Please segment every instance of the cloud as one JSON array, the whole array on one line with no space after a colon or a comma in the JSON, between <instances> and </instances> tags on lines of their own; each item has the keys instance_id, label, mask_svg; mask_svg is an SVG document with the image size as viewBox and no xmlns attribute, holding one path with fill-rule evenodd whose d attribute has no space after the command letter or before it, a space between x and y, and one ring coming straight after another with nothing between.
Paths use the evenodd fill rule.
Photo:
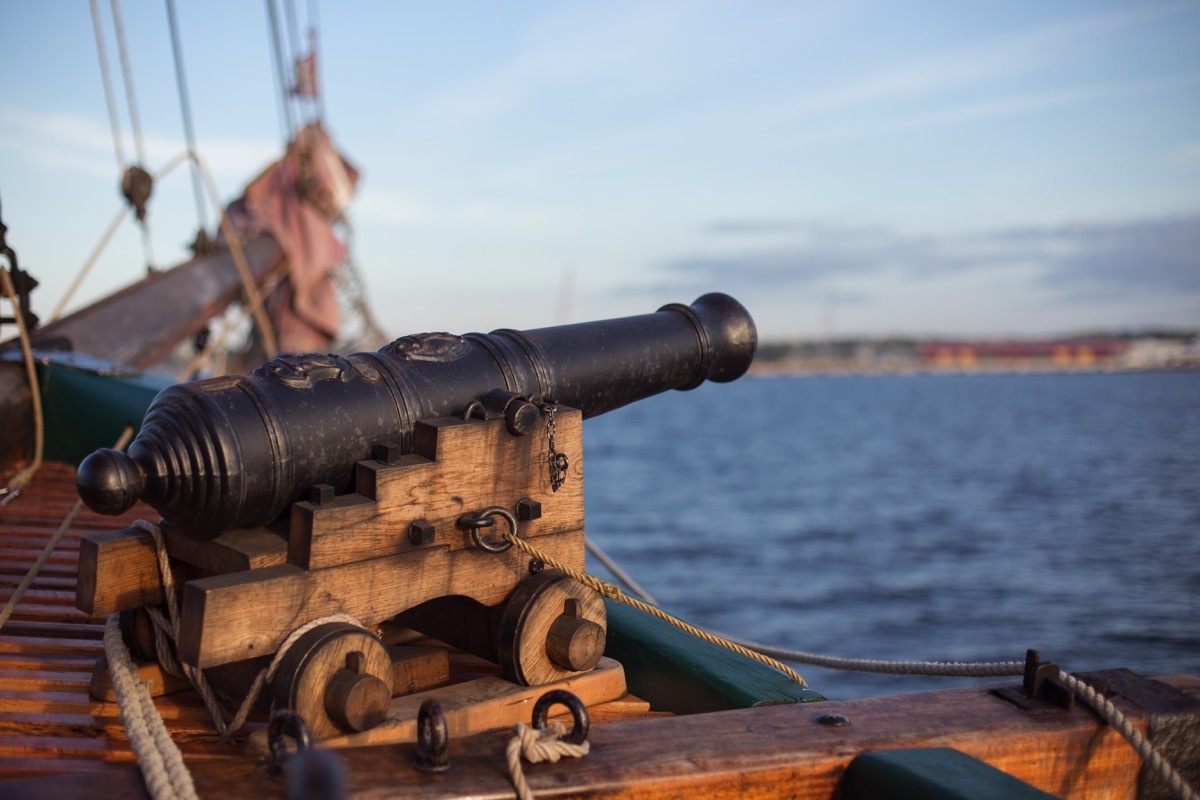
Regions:
<instances>
[{"instance_id":1,"label":"cloud","mask_svg":"<svg viewBox=\"0 0 1200 800\"><path fill-rule=\"evenodd\" d=\"M769 109L746 121L752 127L769 127L795 119L865 108L873 115L920 103L940 103L943 107L893 119L883 116L878 122L858 124L864 131L879 132L1007 116L1141 89L1195 79L1194 74L1145 80L1145 86L1136 84L1094 85L1070 88L1051 87L1039 93L984 99L996 88L1024 75L1046 73L1052 63L1112 32L1125 30L1151 19L1187 10L1187 4L1169 4L1125 9L1069 18L986 40L885 63L820 90L777 100ZM836 130L815 137L847 135L847 131Z\"/></svg>"},{"instance_id":2,"label":"cloud","mask_svg":"<svg viewBox=\"0 0 1200 800\"><path fill-rule=\"evenodd\" d=\"M77 113L34 111L10 106L0 109L0 142L9 153L18 153L41 165L111 180L118 173L117 158L110 126L99 118ZM244 181L282 155L278 142L273 140L223 137L200 142L198 146L202 160L218 180L227 179ZM152 173L187 150L183 138L150 133L143 136L143 148ZM123 132L123 156L129 163L137 160L135 144L129 130Z\"/></svg>"},{"instance_id":3,"label":"cloud","mask_svg":"<svg viewBox=\"0 0 1200 800\"><path fill-rule=\"evenodd\" d=\"M1002 272L1052 291L1061 300L1114 299L1129 293L1169 295L1200 293L1200 214L1180 217L996 229L961 235L919 236L877 227L839 225L810 220L750 219L713 221L702 229L715 241L711 251L680 256L661 264L662 274L680 285L701 286L717 281L736 279L743 284L768 286L776 293L851 278L859 286L878 280L932 281L984 272L994 275ZM757 235L774 237L769 244L740 243ZM729 247L730 233L738 234L739 247Z\"/></svg>"},{"instance_id":4,"label":"cloud","mask_svg":"<svg viewBox=\"0 0 1200 800\"><path fill-rule=\"evenodd\" d=\"M1200 215L1134 221L1117 224L1089 224L1069 226L1054 232L1054 242L1064 246L1064 252L1053 260L1041 280L1066 294L1110 296L1128 292L1149 292L1192 293L1200 291Z\"/></svg>"}]
</instances>

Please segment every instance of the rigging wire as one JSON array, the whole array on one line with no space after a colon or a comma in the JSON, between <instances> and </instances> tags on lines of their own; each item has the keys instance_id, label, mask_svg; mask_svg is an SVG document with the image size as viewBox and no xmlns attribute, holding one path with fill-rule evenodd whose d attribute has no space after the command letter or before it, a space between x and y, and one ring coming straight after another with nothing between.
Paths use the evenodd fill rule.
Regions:
<instances>
[{"instance_id":1,"label":"rigging wire","mask_svg":"<svg viewBox=\"0 0 1200 800\"><path fill-rule=\"evenodd\" d=\"M143 166L147 163L145 153L143 136L135 97L132 70L125 38L123 25L118 0L111 0L111 5L120 59L124 77L126 97L130 118L138 164Z\"/></svg>"},{"instance_id":2,"label":"rigging wire","mask_svg":"<svg viewBox=\"0 0 1200 800\"><path fill-rule=\"evenodd\" d=\"M318 122L324 123L325 113L323 95L321 88L322 84L319 73L320 63L318 56L319 18L319 5L318 0L308 0L308 7L309 41L310 53L313 59L313 78L315 90L316 117Z\"/></svg>"},{"instance_id":3,"label":"rigging wire","mask_svg":"<svg viewBox=\"0 0 1200 800\"><path fill-rule=\"evenodd\" d=\"M119 117L110 74L97 0L90 0L91 11L100 65L100 69L106 98L118 169L118 173L123 173L126 167L126 162L122 142Z\"/></svg>"},{"instance_id":4,"label":"rigging wire","mask_svg":"<svg viewBox=\"0 0 1200 800\"><path fill-rule=\"evenodd\" d=\"M285 56L280 35L278 15L275 5L275 0L266 0L266 4L269 18L270 37L275 60L277 86L282 110L281 124L285 129L285 143L289 143L294 138L296 127L295 117L289 97L289 87L285 65Z\"/></svg>"},{"instance_id":5,"label":"rigging wire","mask_svg":"<svg viewBox=\"0 0 1200 800\"><path fill-rule=\"evenodd\" d=\"M188 152L194 155L197 151L196 141L187 83L185 74L174 0L166 0L176 75L176 79ZM201 231L207 230L207 217L198 163L193 159L191 172L193 191L199 224Z\"/></svg>"},{"instance_id":6,"label":"rigging wire","mask_svg":"<svg viewBox=\"0 0 1200 800\"><path fill-rule=\"evenodd\" d=\"M125 188L126 197L131 203L135 202L129 191L128 182L135 172L140 172L145 176L146 157L141 125L135 95L132 71L118 0L111 0L111 7L120 60L122 65L126 99L137 158L137 171L124 162L123 151L119 158L122 184ZM154 261L152 243L148 224L145 219L144 200L148 198L150 189L146 188L146 197L138 202L138 221L141 232L143 251L148 271L153 271ZM106 75L105 81L107 87L107 58L102 54L102 70ZM98 45L102 47L101 37L98 37ZM98 17L96 26L99 33Z\"/></svg>"},{"instance_id":7,"label":"rigging wire","mask_svg":"<svg viewBox=\"0 0 1200 800\"><path fill-rule=\"evenodd\" d=\"M288 31L288 38L290 50L290 58L284 63L291 63L294 69L297 60L300 56L301 50L301 46L295 4L294 0L282 0L284 8Z\"/></svg>"}]
</instances>

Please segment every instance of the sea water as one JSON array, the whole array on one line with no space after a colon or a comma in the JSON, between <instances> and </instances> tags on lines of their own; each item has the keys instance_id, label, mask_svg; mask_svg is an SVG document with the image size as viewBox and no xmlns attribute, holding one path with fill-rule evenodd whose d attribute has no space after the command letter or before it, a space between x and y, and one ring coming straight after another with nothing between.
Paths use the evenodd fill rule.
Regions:
<instances>
[{"instance_id":1,"label":"sea water","mask_svg":"<svg viewBox=\"0 0 1200 800\"><path fill-rule=\"evenodd\" d=\"M859 658L974 661L1021 660L1031 646L1068 671L1128 667L1144 675L1200 671L1200 372L1124 374L1016 374L750 378L654 397L584 423L585 496L589 535L666 608L701 627L776 646ZM880 676L800 667L812 687L834 699L958 686L963 680Z\"/></svg>"}]
</instances>

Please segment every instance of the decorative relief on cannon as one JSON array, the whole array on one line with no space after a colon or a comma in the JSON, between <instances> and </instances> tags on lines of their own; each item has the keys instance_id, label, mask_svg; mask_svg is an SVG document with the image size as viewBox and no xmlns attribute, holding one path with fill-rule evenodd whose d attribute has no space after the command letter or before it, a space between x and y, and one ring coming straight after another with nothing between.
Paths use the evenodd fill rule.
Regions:
<instances>
[{"instance_id":1,"label":"decorative relief on cannon","mask_svg":"<svg viewBox=\"0 0 1200 800\"><path fill-rule=\"evenodd\" d=\"M255 369L251 374L257 377L265 377L285 386L298 389L310 389L317 381L334 380L345 383L351 379L352 366L345 358L331 354L306 354L302 355L278 357Z\"/></svg>"},{"instance_id":2,"label":"decorative relief on cannon","mask_svg":"<svg viewBox=\"0 0 1200 800\"><path fill-rule=\"evenodd\" d=\"M400 337L382 348L382 352L400 359L410 361L445 362L457 360L468 353L470 346L463 337L447 333L435 332Z\"/></svg>"}]
</instances>

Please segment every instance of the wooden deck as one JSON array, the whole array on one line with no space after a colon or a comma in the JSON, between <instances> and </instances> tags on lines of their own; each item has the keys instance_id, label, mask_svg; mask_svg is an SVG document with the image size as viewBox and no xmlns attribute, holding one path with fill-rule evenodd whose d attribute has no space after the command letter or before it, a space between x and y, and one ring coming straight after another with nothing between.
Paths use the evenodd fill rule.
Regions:
<instances>
[{"instance_id":1,"label":"wooden deck","mask_svg":"<svg viewBox=\"0 0 1200 800\"><path fill-rule=\"evenodd\" d=\"M658 715L632 699L596 709L589 757L527 767L530 784L539 797L838 797L846 766L860 752L915 747L953 747L1057 796L1076 798L1132 798L1137 796L1141 764L1124 740L1085 709L1031 713L990 695L986 686L887 698L781 705L678 717ZM125 527L139 517L155 519L152 509L137 507L121 518L107 518L81 512L0 634L0 797L134 797L146 795L115 704L96 701L87 692L93 666L102 652L103 623L74 609L78 541L87 531ZM418 773L407 766L412 745L399 744L338 750L352 794L428 797L513 797L502 757L507 735L485 734L451 741L452 770L436 777ZM196 696L189 691L156 699L156 704L183 753L202 797L281 796L284 787L241 743L221 744ZM0 598L6 601L74 504L73 469L53 464L45 466L19 499L0 509ZM1133 692L1117 693L1113 700L1143 732L1162 711ZM1150 683L1193 705L1200 694L1200 678L1177 676ZM495 672L486 662L460 655L451 660L454 677L465 679ZM1187 769L1195 782L1200 763L1197 726ZM831 726L821 718L841 714L848 724ZM247 725L247 732L263 727L261 716Z\"/></svg>"},{"instance_id":2,"label":"wooden deck","mask_svg":"<svg viewBox=\"0 0 1200 800\"><path fill-rule=\"evenodd\" d=\"M94 664L103 653L104 620L94 620L75 609L75 582L80 538L88 532L127 526L140 517L155 519L153 510L141 505L119 518L102 517L84 509L64 536L0 633L0 778L37 775L95 773L135 763L115 704L92 700L88 690ZM74 469L63 464L45 464L17 499L0 510L0 600L6 602L75 504ZM236 746L220 744L199 698L188 692L158 699L157 704L187 759L226 758L239 751Z\"/></svg>"}]
</instances>

